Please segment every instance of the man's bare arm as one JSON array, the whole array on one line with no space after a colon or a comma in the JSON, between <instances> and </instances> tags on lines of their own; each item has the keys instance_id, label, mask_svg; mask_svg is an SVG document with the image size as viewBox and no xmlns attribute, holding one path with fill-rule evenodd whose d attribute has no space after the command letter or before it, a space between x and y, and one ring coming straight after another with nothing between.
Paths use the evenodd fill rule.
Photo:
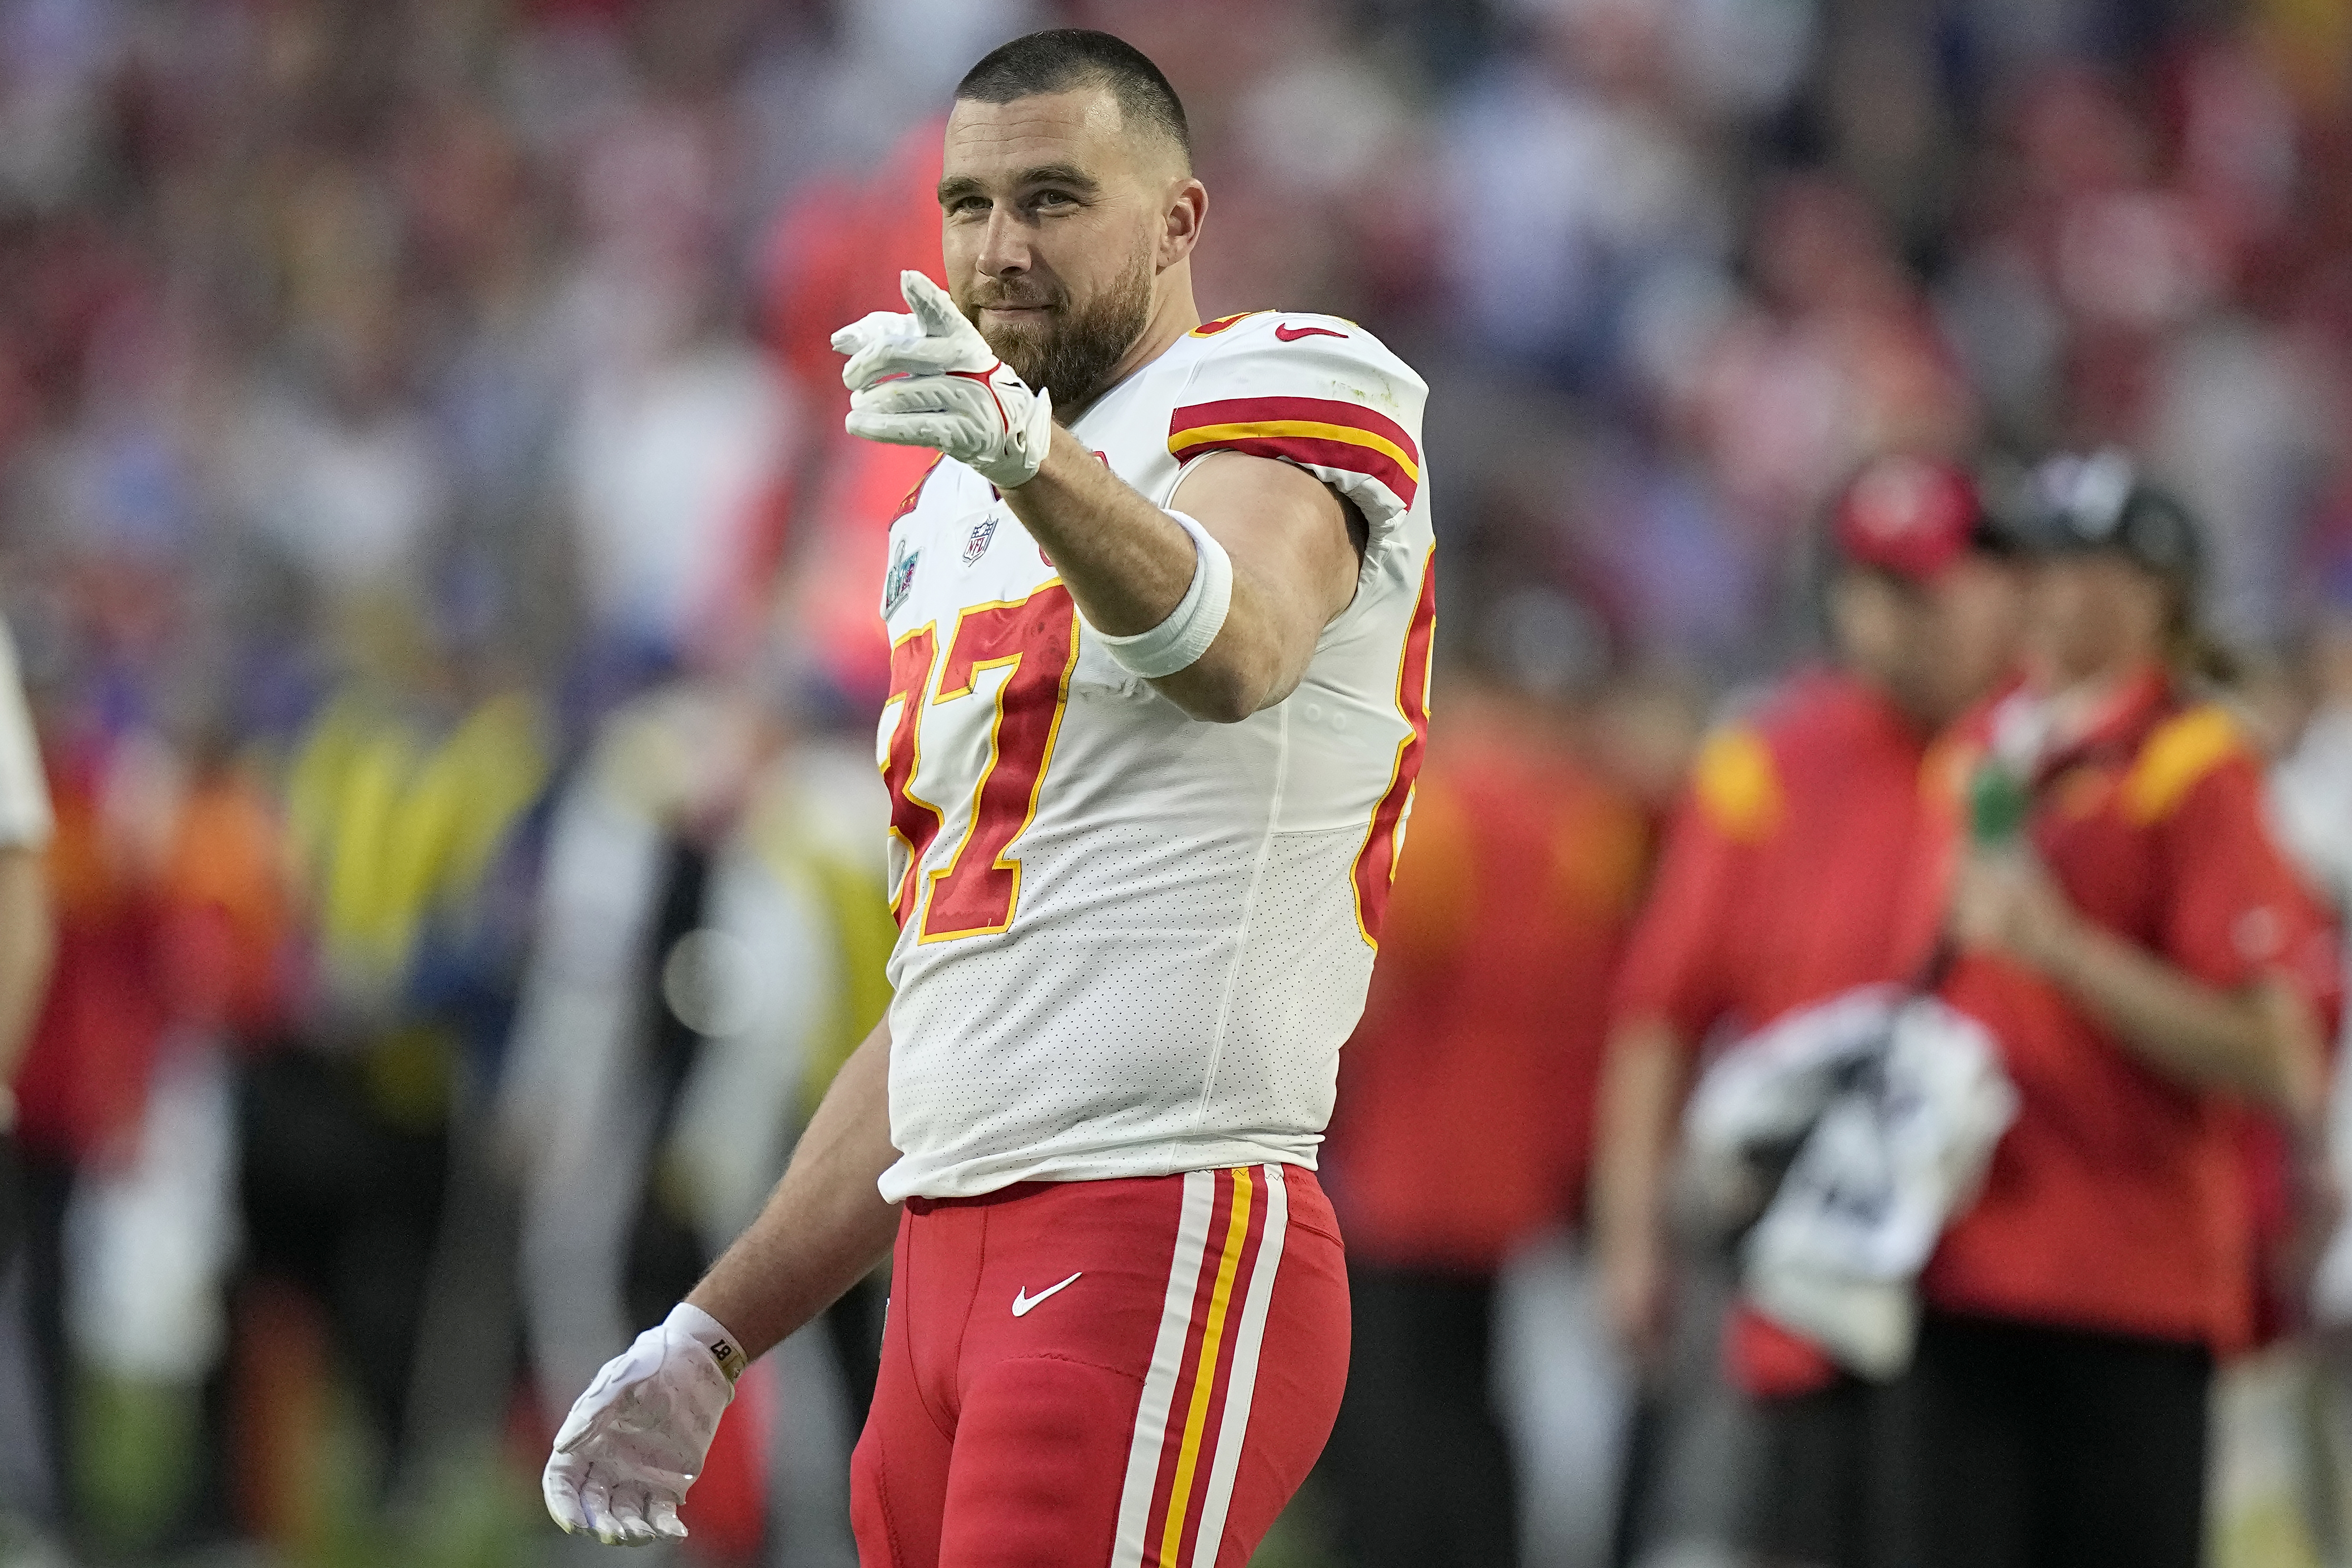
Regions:
<instances>
[{"instance_id":1,"label":"man's bare arm","mask_svg":"<svg viewBox=\"0 0 2352 1568\"><path fill-rule=\"evenodd\" d=\"M2292 987L2273 977L2228 992L2208 985L2148 950L2093 923L2075 911L2045 869L2024 857L1976 854L1963 860L1955 880L1950 925L1961 946L1997 950L2044 976L2147 1065L2185 1086L2232 1092L2273 1112L2298 1131L2315 1128L2323 1113L2326 1087L2324 1044L2317 1020Z\"/></svg>"},{"instance_id":2,"label":"man's bare arm","mask_svg":"<svg viewBox=\"0 0 2352 1568\"><path fill-rule=\"evenodd\" d=\"M2278 977L2263 977L2237 991L2220 991L2121 937L2083 922L2073 941L2046 958L2045 973L2150 1067L2190 1087L2218 1089L2250 1099L2296 1129L2316 1129L2324 1114L2326 1085L2324 1044L2316 1020L2293 987Z\"/></svg>"},{"instance_id":3,"label":"man's bare arm","mask_svg":"<svg viewBox=\"0 0 2352 1568\"><path fill-rule=\"evenodd\" d=\"M1352 509L1313 476L1289 464L1237 454L1220 454L1190 470L1172 501L1223 545L1234 566L1231 609L1215 640L1195 664L1152 684L1193 717L1223 723L1242 719L1287 696L1303 674L1323 628L1352 601L1361 543ZM1005 500L1051 558L1088 624L1109 636L1134 635L1160 624L1183 599L1195 571L1196 547L1181 527L1110 471L1064 428L1055 428L1046 460L1030 482L1005 492Z\"/></svg>"},{"instance_id":4,"label":"man's bare arm","mask_svg":"<svg viewBox=\"0 0 2352 1568\"><path fill-rule=\"evenodd\" d=\"M1666 1184L1675 1145L1676 1113L1682 1099L1687 1053L1673 1029L1662 1020L1633 1019L1612 1032L1604 1060L1591 1177L1591 1215L1606 1310L1623 1343L1641 1361L1653 1359L1664 1340L1667 1301Z\"/></svg>"},{"instance_id":5,"label":"man's bare arm","mask_svg":"<svg viewBox=\"0 0 2352 1568\"><path fill-rule=\"evenodd\" d=\"M887 1255L898 1222L899 1207L880 1198L877 1180L898 1156L889 1142L887 1081L890 1039L887 1019L863 1042L836 1076L794 1150L789 1167L754 1223L731 1245L687 1299L735 1335L747 1357L756 1358L823 1312Z\"/></svg>"}]
</instances>

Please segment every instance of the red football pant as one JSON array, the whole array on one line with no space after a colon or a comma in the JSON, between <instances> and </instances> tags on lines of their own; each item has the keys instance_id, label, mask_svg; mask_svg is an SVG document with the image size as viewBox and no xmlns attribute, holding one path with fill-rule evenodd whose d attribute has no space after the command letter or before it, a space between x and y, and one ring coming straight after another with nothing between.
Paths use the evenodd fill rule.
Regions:
<instances>
[{"instance_id":1,"label":"red football pant","mask_svg":"<svg viewBox=\"0 0 2352 1568\"><path fill-rule=\"evenodd\" d=\"M1342 1247L1329 1206L1308 1170L1269 1165L1150 1178L1023 1184L974 1200L908 1200L898 1233L878 1389L852 1462L852 1516L863 1568L1241 1568L1311 1467L1329 1433L1345 1382L1350 1324Z\"/></svg>"}]
</instances>

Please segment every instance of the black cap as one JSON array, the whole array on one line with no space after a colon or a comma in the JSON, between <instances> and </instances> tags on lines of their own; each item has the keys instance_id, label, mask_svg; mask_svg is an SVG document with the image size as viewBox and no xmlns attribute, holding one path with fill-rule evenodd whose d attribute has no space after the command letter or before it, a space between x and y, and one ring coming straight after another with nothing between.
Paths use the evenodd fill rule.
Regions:
<instances>
[{"instance_id":1,"label":"black cap","mask_svg":"<svg viewBox=\"0 0 2352 1568\"><path fill-rule=\"evenodd\" d=\"M2113 551L2184 589L2194 589L2201 575L2204 553L2200 531L2188 507L2169 492L2152 484L2131 456L2111 448L2089 455L2062 455L2046 460L2032 474L2014 516L2019 539L2030 552L2048 555Z\"/></svg>"}]
</instances>

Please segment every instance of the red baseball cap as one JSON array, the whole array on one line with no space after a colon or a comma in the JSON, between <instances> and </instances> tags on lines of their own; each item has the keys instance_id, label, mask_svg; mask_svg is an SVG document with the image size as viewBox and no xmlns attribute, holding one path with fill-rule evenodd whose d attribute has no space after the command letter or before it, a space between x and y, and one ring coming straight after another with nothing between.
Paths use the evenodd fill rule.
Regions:
<instances>
[{"instance_id":1,"label":"red baseball cap","mask_svg":"<svg viewBox=\"0 0 2352 1568\"><path fill-rule=\"evenodd\" d=\"M1850 479L1836 499L1832 513L1832 540L1844 561L1922 582L1933 580L1972 549L1994 547L1997 538L1972 477L1958 465L1938 459L1905 453L1872 458Z\"/></svg>"}]
</instances>

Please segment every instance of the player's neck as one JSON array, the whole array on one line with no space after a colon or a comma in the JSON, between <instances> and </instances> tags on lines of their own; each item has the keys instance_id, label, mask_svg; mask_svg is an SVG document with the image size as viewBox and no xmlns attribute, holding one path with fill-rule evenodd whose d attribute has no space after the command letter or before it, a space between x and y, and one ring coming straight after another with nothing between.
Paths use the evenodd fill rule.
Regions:
<instances>
[{"instance_id":1,"label":"player's neck","mask_svg":"<svg viewBox=\"0 0 2352 1568\"><path fill-rule=\"evenodd\" d=\"M1156 282L1154 306L1146 326L1102 384L1102 389L1084 404L1067 409L1056 408L1055 416L1066 424L1073 423L1106 394L1161 355L1202 322L1190 283L1189 259L1167 270Z\"/></svg>"}]
</instances>

